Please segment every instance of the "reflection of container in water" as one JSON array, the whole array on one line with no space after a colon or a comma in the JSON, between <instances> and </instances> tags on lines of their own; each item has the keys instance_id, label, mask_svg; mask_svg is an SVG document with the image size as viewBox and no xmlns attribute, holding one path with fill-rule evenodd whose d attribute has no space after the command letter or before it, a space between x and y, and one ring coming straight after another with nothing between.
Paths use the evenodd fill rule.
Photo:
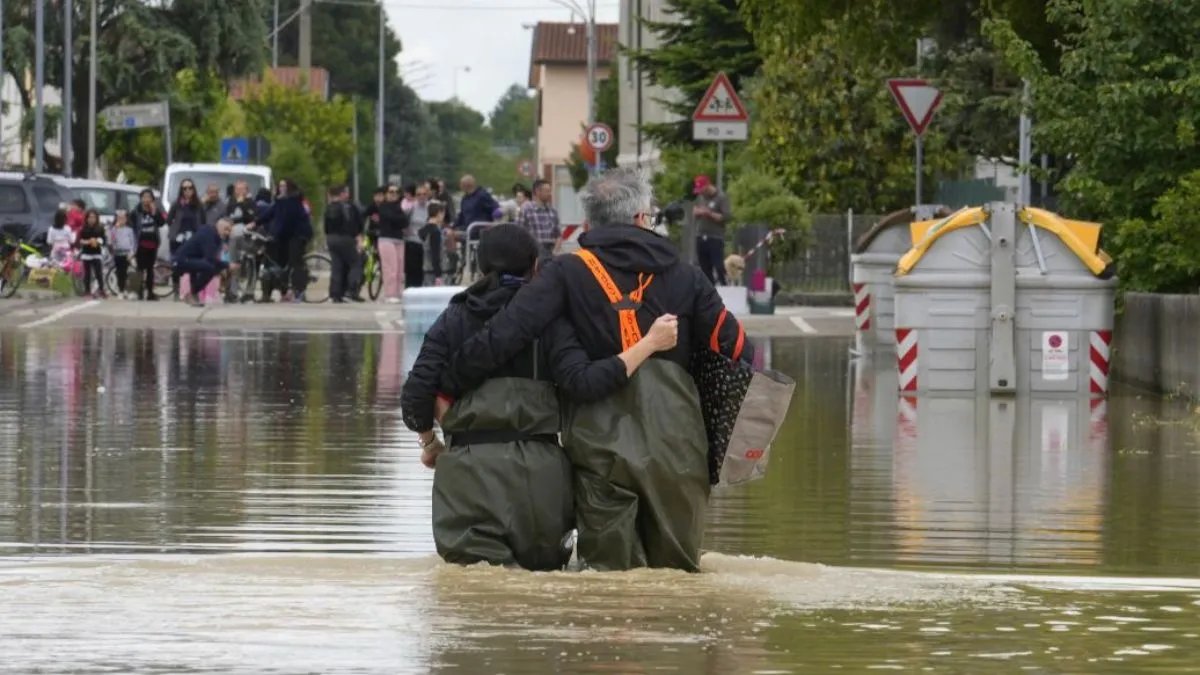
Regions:
<instances>
[{"instance_id":1,"label":"reflection of container in water","mask_svg":"<svg viewBox=\"0 0 1200 675\"><path fill-rule=\"evenodd\" d=\"M405 335L402 372L406 374L410 371L422 344L425 334L448 305L451 298L466 289L462 287L432 287L412 288L404 290L402 309Z\"/></svg>"},{"instance_id":2,"label":"reflection of container in water","mask_svg":"<svg viewBox=\"0 0 1200 675\"><path fill-rule=\"evenodd\" d=\"M928 397L900 397L895 414L896 430L891 469L897 555L902 560L1006 563L1023 565L1095 563L1100 555L1107 431L1103 401L1046 399L1024 396L1013 399L977 397L962 398ZM876 408L872 425L882 424L889 411ZM859 453L863 446L856 436L854 452Z\"/></svg>"}]
</instances>

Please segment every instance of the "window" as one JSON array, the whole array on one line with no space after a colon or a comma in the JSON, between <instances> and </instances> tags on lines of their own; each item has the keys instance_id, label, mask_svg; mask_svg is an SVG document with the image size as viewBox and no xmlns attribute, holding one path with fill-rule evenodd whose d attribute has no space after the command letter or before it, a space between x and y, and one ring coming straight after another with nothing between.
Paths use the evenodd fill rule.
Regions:
<instances>
[{"instance_id":1,"label":"window","mask_svg":"<svg viewBox=\"0 0 1200 675\"><path fill-rule=\"evenodd\" d=\"M72 190L75 197L83 200L88 208L97 210L102 215L109 216L115 214L116 204L116 195L114 191L110 189L98 188L76 188Z\"/></svg>"},{"instance_id":2,"label":"window","mask_svg":"<svg viewBox=\"0 0 1200 675\"><path fill-rule=\"evenodd\" d=\"M16 184L4 184L0 186L0 213L7 214L18 214L27 213L29 210L28 204L23 186Z\"/></svg>"},{"instance_id":3,"label":"window","mask_svg":"<svg viewBox=\"0 0 1200 675\"><path fill-rule=\"evenodd\" d=\"M59 192L53 188L40 186L35 186L33 189L38 206L39 211L46 212L54 212L64 205L62 198Z\"/></svg>"},{"instance_id":4,"label":"window","mask_svg":"<svg viewBox=\"0 0 1200 675\"><path fill-rule=\"evenodd\" d=\"M118 191L118 207L130 212L135 211L141 204L140 193L127 191Z\"/></svg>"}]
</instances>

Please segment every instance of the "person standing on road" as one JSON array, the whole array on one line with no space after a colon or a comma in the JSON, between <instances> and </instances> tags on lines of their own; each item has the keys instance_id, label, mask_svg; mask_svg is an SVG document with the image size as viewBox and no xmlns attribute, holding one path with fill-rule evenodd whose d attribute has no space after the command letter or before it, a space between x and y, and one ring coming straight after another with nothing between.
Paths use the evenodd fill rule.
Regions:
<instances>
[{"instance_id":1,"label":"person standing on road","mask_svg":"<svg viewBox=\"0 0 1200 675\"><path fill-rule=\"evenodd\" d=\"M59 208L55 214L50 228L47 233L46 243L50 250L50 260L56 266L65 269L71 259L71 255L76 239L75 233L67 224L67 210Z\"/></svg>"},{"instance_id":2,"label":"person standing on road","mask_svg":"<svg viewBox=\"0 0 1200 675\"><path fill-rule=\"evenodd\" d=\"M106 298L103 270L103 249L107 242L107 236L104 228L100 221L99 212L95 209L88 209L84 216L84 225L81 231L77 244L80 250L80 258L84 267L84 295L94 298ZM93 281L99 290L93 292Z\"/></svg>"},{"instance_id":3,"label":"person standing on road","mask_svg":"<svg viewBox=\"0 0 1200 675\"><path fill-rule=\"evenodd\" d=\"M731 359L753 360L753 352L738 321L727 312L716 289L698 269L681 262L673 244L651 231L652 192L646 176L637 170L615 169L592 179L580 196L590 230L580 238L581 252L552 259L512 301L447 359L439 389L448 400L472 389L543 334L558 319L567 317L591 360L614 356L629 348L662 314L678 316L678 345L646 363L624 388L595 403L565 410L564 444L574 467L579 557L590 567L603 571L648 566L697 571L709 496L708 441L695 383L688 369L694 352L711 349Z\"/></svg>"},{"instance_id":4,"label":"person standing on road","mask_svg":"<svg viewBox=\"0 0 1200 675\"><path fill-rule=\"evenodd\" d=\"M351 201L349 188L343 185L331 191L324 217L324 229L332 266L332 277L330 283L330 296L333 303L345 303L347 295L353 296L357 294L361 278L361 255L363 219L357 206Z\"/></svg>"},{"instance_id":5,"label":"person standing on road","mask_svg":"<svg viewBox=\"0 0 1200 675\"><path fill-rule=\"evenodd\" d=\"M213 183L207 184L203 205L205 213L205 224L215 224L217 220L226 215L226 205L221 198L219 185Z\"/></svg>"},{"instance_id":6,"label":"person standing on road","mask_svg":"<svg viewBox=\"0 0 1200 675\"><path fill-rule=\"evenodd\" d=\"M166 219L157 204L153 191L145 188L140 194L140 204L133 216L132 226L136 230L137 246L135 257L139 276L142 280L138 293L138 300L154 301L158 299L154 294L154 269L157 261L160 244L161 228L165 226Z\"/></svg>"},{"instance_id":7,"label":"person standing on road","mask_svg":"<svg viewBox=\"0 0 1200 675\"><path fill-rule=\"evenodd\" d=\"M405 288L422 287L424 280L425 247L422 238L422 231L429 221L429 187L424 183L415 188L413 200L408 211L409 223L405 232Z\"/></svg>"},{"instance_id":8,"label":"person standing on road","mask_svg":"<svg viewBox=\"0 0 1200 675\"><path fill-rule=\"evenodd\" d=\"M66 223L78 239L85 224L85 217L86 203L81 199L77 198L68 203Z\"/></svg>"},{"instance_id":9,"label":"person standing on road","mask_svg":"<svg viewBox=\"0 0 1200 675\"><path fill-rule=\"evenodd\" d=\"M228 218L233 224L228 246L230 259L229 278L227 285L226 302L236 302L241 291L238 285L238 280L241 260L243 253L246 227L253 225L257 210L256 203L249 193L249 186L245 180L237 180L233 187L233 193L226 206L224 217Z\"/></svg>"},{"instance_id":10,"label":"person standing on road","mask_svg":"<svg viewBox=\"0 0 1200 675\"><path fill-rule=\"evenodd\" d=\"M387 303L396 304L400 303L405 279L406 232L409 222L408 214L403 210L400 200L400 189L394 185L387 186L384 202L379 205L378 238L377 243L383 279L383 294Z\"/></svg>"},{"instance_id":11,"label":"person standing on road","mask_svg":"<svg viewBox=\"0 0 1200 675\"><path fill-rule=\"evenodd\" d=\"M290 273L290 291L289 280L282 280L283 301L302 302L308 281L308 272L304 262L304 254L313 234L311 218L299 187L290 178L278 182L278 191L274 203L256 216L257 224L270 223L270 232L275 244L275 260L286 265ZM269 300L272 291L268 279L264 279L263 300Z\"/></svg>"},{"instance_id":12,"label":"person standing on road","mask_svg":"<svg viewBox=\"0 0 1200 675\"><path fill-rule=\"evenodd\" d=\"M137 249L137 234L129 225L128 213L123 209L116 210L114 223L109 235L117 284L118 288L117 292L120 299L127 299L131 297L127 290L127 280L130 261Z\"/></svg>"},{"instance_id":13,"label":"person standing on road","mask_svg":"<svg viewBox=\"0 0 1200 675\"><path fill-rule=\"evenodd\" d=\"M471 224L479 222L493 222L500 207L494 197L487 191L478 187L474 176L468 174L463 176L460 182L463 195L455 225L456 230L464 233ZM474 239L479 237L475 234Z\"/></svg>"},{"instance_id":14,"label":"person standing on road","mask_svg":"<svg viewBox=\"0 0 1200 675\"><path fill-rule=\"evenodd\" d=\"M232 222L225 218L220 218L215 226L209 225L203 226L177 250L172 259L173 267L179 275L190 274L190 286L193 291L187 302L193 306L201 307L205 304L200 299L200 292L206 288L216 275L229 265L223 258L224 244L232 232Z\"/></svg>"},{"instance_id":15,"label":"person standing on road","mask_svg":"<svg viewBox=\"0 0 1200 675\"><path fill-rule=\"evenodd\" d=\"M169 248L172 258L179 249L204 223L205 214L194 183L190 178L186 178L181 181L179 192L175 201L172 206L167 218L169 225ZM179 300L180 274L173 272L172 283L176 299Z\"/></svg>"},{"instance_id":16,"label":"person standing on road","mask_svg":"<svg viewBox=\"0 0 1200 675\"><path fill-rule=\"evenodd\" d=\"M533 198L523 204L516 222L532 234L539 244L543 257L551 255L558 246L558 241L561 235L561 228L558 214L555 208L551 205L552 193L551 185L548 181L539 179L533 183Z\"/></svg>"},{"instance_id":17,"label":"person standing on road","mask_svg":"<svg viewBox=\"0 0 1200 675\"><path fill-rule=\"evenodd\" d=\"M693 211L694 218L697 228L696 248L699 267L710 282L724 286L727 282L724 265L726 229L731 217L731 208L728 196L719 190L706 174L695 177L692 190L696 196L696 201Z\"/></svg>"}]
</instances>

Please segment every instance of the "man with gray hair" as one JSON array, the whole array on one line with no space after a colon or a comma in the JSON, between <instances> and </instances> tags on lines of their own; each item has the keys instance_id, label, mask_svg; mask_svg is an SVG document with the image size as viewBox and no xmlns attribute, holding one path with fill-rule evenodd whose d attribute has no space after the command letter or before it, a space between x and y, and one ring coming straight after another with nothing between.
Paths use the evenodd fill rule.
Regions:
<instances>
[{"instance_id":1,"label":"man with gray hair","mask_svg":"<svg viewBox=\"0 0 1200 675\"><path fill-rule=\"evenodd\" d=\"M451 359L440 384L446 401L470 390L540 336L557 317L568 317L591 360L614 358L648 329L659 315L677 315L679 340L675 349L659 353L610 398L586 405L564 404L563 444L573 462L579 556L586 566L603 571L648 566L697 571L709 490L706 435L696 387L688 369L694 352L711 348L733 359L753 357L739 322L726 311L718 293L698 268L682 263L674 244L650 230L651 189L644 173L618 168L591 180L581 197L590 230L580 238L581 251L552 260L484 329L465 342Z\"/></svg>"}]
</instances>

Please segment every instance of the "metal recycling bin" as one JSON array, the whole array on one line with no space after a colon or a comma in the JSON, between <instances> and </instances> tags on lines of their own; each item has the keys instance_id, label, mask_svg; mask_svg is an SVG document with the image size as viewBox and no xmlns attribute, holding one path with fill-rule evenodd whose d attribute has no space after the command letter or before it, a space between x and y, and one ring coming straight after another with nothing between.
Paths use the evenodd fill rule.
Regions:
<instances>
[{"instance_id":1,"label":"metal recycling bin","mask_svg":"<svg viewBox=\"0 0 1200 675\"><path fill-rule=\"evenodd\" d=\"M1111 260L1098 247L1100 225L1064 219L1050 212L995 202L986 208L964 209L939 221L916 222L912 226L914 247L898 262L895 283L895 327L900 390L906 392L1044 393L1103 396L1108 392L1109 351L1114 317L1115 280Z\"/></svg>"},{"instance_id":2,"label":"metal recycling bin","mask_svg":"<svg viewBox=\"0 0 1200 675\"><path fill-rule=\"evenodd\" d=\"M947 216L950 212L945 206L927 205L897 211L885 216L856 241L850 257L855 310L855 353L865 356L881 353L891 356L895 347L894 318L894 294L893 285L895 269L900 259L911 247L909 227L914 220L922 220Z\"/></svg>"}]
</instances>

